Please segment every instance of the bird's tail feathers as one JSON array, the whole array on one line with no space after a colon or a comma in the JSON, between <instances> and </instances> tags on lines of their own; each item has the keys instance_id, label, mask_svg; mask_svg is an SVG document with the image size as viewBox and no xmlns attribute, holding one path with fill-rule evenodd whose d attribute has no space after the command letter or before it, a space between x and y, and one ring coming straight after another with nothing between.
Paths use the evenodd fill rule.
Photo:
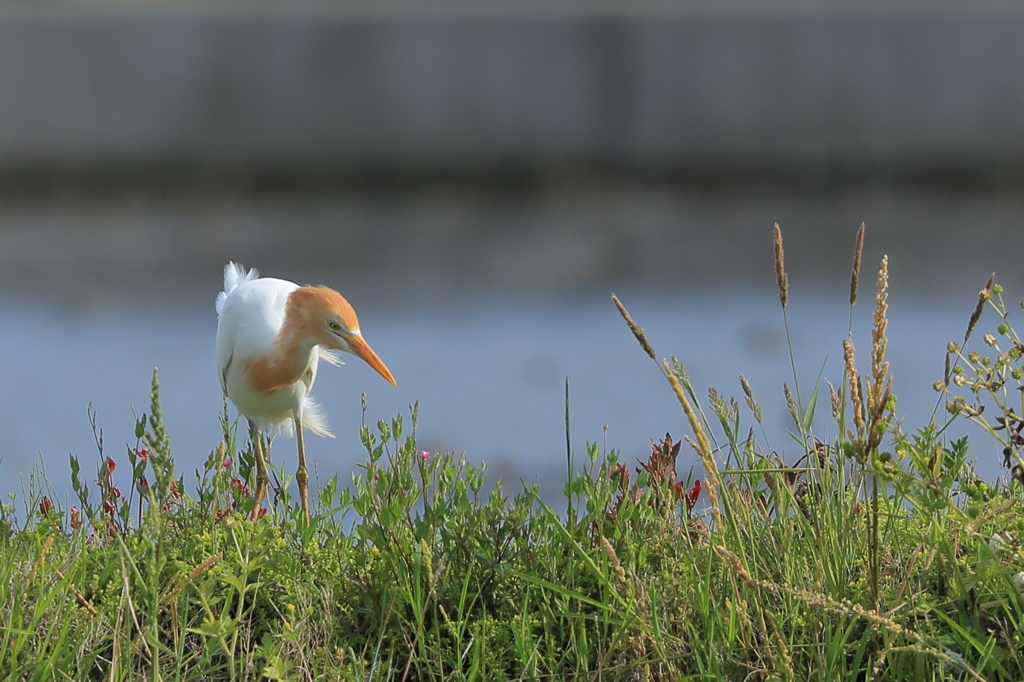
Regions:
<instances>
[{"instance_id":1,"label":"bird's tail feathers","mask_svg":"<svg viewBox=\"0 0 1024 682\"><path fill-rule=\"evenodd\" d=\"M313 399L307 395L302 409L301 422L303 427L315 434L324 437L333 438L334 434L329 429L326 417L320 405Z\"/></svg>"},{"instance_id":2,"label":"bird's tail feathers","mask_svg":"<svg viewBox=\"0 0 1024 682\"><path fill-rule=\"evenodd\" d=\"M233 262L229 262L224 269L224 289L218 296L216 300L216 308L218 315L221 312L225 299L236 287L245 282L258 278L259 274L255 268L246 271L243 265Z\"/></svg>"}]
</instances>

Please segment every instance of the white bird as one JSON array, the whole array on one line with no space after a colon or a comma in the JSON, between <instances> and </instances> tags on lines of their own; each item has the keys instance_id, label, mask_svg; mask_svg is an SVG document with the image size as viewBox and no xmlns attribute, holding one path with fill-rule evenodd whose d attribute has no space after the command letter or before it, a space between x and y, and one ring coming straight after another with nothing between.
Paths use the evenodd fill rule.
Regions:
<instances>
[{"instance_id":1,"label":"white bird","mask_svg":"<svg viewBox=\"0 0 1024 682\"><path fill-rule=\"evenodd\" d=\"M248 420L257 466L256 489L254 495L253 519L258 516L269 480L260 432L271 441L280 433L295 432L298 449L298 466L295 476L305 517L309 519L308 480L303 441L303 426L319 436L332 437L322 410L310 394L321 358L332 364L342 364L334 351L343 351L360 357L392 385L397 385L392 374L363 338L354 309L338 292L323 286L301 286L286 280L259 277L257 271L229 261L224 270L224 289L217 298L218 325L216 343L216 358L219 377L224 394Z\"/></svg>"}]
</instances>

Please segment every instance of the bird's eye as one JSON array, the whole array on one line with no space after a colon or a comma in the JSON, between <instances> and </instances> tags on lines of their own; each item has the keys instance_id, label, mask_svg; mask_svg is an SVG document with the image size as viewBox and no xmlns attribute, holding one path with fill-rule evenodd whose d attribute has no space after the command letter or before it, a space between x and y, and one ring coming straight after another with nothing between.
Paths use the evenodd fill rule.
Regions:
<instances>
[{"instance_id":1,"label":"bird's eye","mask_svg":"<svg viewBox=\"0 0 1024 682\"><path fill-rule=\"evenodd\" d=\"M342 329L340 324L333 320L328 321L329 328L334 332L340 332Z\"/></svg>"}]
</instances>

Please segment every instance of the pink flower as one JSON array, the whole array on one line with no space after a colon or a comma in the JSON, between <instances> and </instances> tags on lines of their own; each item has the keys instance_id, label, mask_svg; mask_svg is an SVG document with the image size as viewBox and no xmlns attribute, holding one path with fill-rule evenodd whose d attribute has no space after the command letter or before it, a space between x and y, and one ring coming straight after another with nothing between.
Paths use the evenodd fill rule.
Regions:
<instances>
[{"instance_id":1,"label":"pink flower","mask_svg":"<svg viewBox=\"0 0 1024 682\"><path fill-rule=\"evenodd\" d=\"M425 462L429 457L431 453L430 452L426 450L422 450L420 454L421 458L421 462Z\"/></svg>"}]
</instances>

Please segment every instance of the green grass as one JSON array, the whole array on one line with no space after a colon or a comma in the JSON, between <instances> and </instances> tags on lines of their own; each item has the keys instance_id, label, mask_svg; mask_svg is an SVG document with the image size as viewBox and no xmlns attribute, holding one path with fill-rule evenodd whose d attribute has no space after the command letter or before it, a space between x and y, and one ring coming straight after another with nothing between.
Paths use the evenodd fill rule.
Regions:
<instances>
[{"instance_id":1,"label":"green grass","mask_svg":"<svg viewBox=\"0 0 1024 682\"><path fill-rule=\"evenodd\" d=\"M1023 436L1022 347L997 284L988 282L962 342L947 346L947 372L936 384L939 408L932 422L910 431L898 418L885 355L888 275L883 261L877 284L868 373L859 373L852 343L847 344L844 376L784 390L801 456L788 463L762 446L761 407L742 376L740 401L713 390L699 397L678 360L660 361L643 331L615 299L630 328L667 380L666 400L678 400L691 429L681 440L657 437L645 462L625 462L591 444L581 464L568 457L571 474L557 511L543 503L535 486L508 492L484 470L450 453L423 453L416 444L416 412L361 428L367 458L347 486L330 479L318 488L308 526L288 494L289 475L279 471L280 489L266 516L250 522L253 455L224 413L224 436L193 484L176 475L160 409L156 374L149 413L138 417L133 446L120 456L107 453L95 422L99 455L96 464L71 463L76 506L61 510L41 477L29 494L27 517L20 521L9 504L0 513L0 675L9 680L893 680L1024 680L1024 515L1020 510ZM1004 449L1010 482L980 482L967 461L969 445L959 434L967 420L980 426L983 440L970 447ZM698 480L679 476L676 461L685 448L694 448L703 467ZM783 312L789 302L779 233L777 271ZM855 305L859 262L858 247L849 305ZM992 319L994 330L974 339L975 327ZM827 394L832 414L814 413Z\"/></svg>"}]
</instances>

